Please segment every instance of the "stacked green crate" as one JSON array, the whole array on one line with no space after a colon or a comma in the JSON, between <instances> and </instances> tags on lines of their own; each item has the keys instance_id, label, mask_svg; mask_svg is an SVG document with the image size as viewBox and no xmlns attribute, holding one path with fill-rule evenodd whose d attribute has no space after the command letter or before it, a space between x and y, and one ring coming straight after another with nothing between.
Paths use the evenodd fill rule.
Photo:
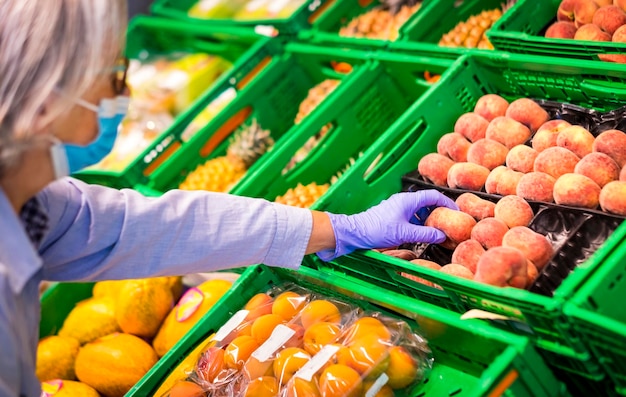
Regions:
<instances>
[{"instance_id":1,"label":"stacked green crate","mask_svg":"<svg viewBox=\"0 0 626 397\"><path fill-rule=\"evenodd\" d=\"M434 358L432 371L411 391L410 395L431 396L484 396L488 395L523 396L569 396L562 383L558 382L525 338L502 332L477 320L461 320L458 315L438 307L417 301L359 280L342 277L303 267L297 272L280 269L273 269L260 265L249 268L229 292L127 395L132 396L153 395L168 376L195 348L217 330L254 295L282 282L293 282L321 293L354 303L367 310L379 311L402 319L427 339ZM408 317L400 317L399 312Z\"/></svg>"},{"instance_id":2,"label":"stacked green crate","mask_svg":"<svg viewBox=\"0 0 626 397\"><path fill-rule=\"evenodd\" d=\"M336 185L331 199L322 198L313 208L320 210L353 213L363 210L402 189L401 176L417 169L418 161L426 154L436 151L437 139L452 130L456 119L462 114L473 110L476 100L484 94L497 93L510 100L522 97L549 99L572 103L601 110L609 110L621 106L625 98L617 91L605 87L622 87L626 82L619 67L612 68L602 63L559 60L557 64L552 58L508 56L504 58L498 53L469 54L457 61L436 87L412 106L361 158ZM371 250L338 259L335 271L355 275L368 273L385 285L396 285L402 289L412 288L414 296L427 298L436 295L441 300L442 291L416 283L399 276L396 272L401 271L429 280L442 287L447 302L452 301L460 313L474 308L497 313L510 319L493 323L515 332L533 338L551 364L575 372L592 379L600 379L605 375L581 338L572 328L571 322L562 312L563 299L573 293L573 286L564 284L556 290L556 299L522 290L494 287L459 278L428 269L412 266L407 262ZM606 257L624 238L626 226L622 225L575 273L592 274L598 270ZM368 171L374 161L376 165Z\"/></svg>"},{"instance_id":3,"label":"stacked green crate","mask_svg":"<svg viewBox=\"0 0 626 397\"><path fill-rule=\"evenodd\" d=\"M233 64L235 69L243 69L251 53L256 53L268 39L262 39L246 31L235 29L218 29L211 27L190 27L185 23L152 17L137 17L132 20L128 29L128 42L126 50L127 56L132 59L139 59L185 53L190 54L205 54L217 56ZM225 73L218 77L214 75L200 76L189 90L193 92L193 96L199 95L190 107L181 111L175 118L173 124L159 135L150 145L129 163L116 170L111 170L92 168L78 172L75 176L88 182L120 188L131 187L140 182L142 178L144 159L153 152L161 150L163 142L167 140L180 140L179 136L172 137L172 131L181 130L217 98L209 88L213 87L217 92L223 92L217 87L224 86Z\"/></svg>"}]
</instances>

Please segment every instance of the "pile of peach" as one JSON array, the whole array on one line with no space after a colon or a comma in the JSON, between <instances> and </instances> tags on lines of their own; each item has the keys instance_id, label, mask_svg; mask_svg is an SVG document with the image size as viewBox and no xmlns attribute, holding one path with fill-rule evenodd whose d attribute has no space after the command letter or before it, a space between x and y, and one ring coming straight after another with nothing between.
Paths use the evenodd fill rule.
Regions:
<instances>
[{"instance_id":1,"label":"pile of peach","mask_svg":"<svg viewBox=\"0 0 626 397\"><path fill-rule=\"evenodd\" d=\"M385 254L409 260L415 264L457 276L496 286L504 287L529 288L553 255L553 247L548 239L528 227L534 216L533 210L525 199L512 195L503 197L496 203L481 198L472 193L463 193L455 201L461 211L440 207L435 209L426 220L425 225L437 228L443 231L447 238L440 246L453 251L450 263L442 266L432 261L421 259L411 250L380 250ZM401 274L406 277L430 286L438 287L430 282L406 273Z\"/></svg>"},{"instance_id":2,"label":"pile of peach","mask_svg":"<svg viewBox=\"0 0 626 397\"><path fill-rule=\"evenodd\" d=\"M557 21L546 30L545 37L593 41L626 43L626 0L564 0L560 3L557 13ZM626 55L612 54L600 54L599 58L606 61L626 63Z\"/></svg>"},{"instance_id":3,"label":"pile of peach","mask_svg":"<svg viewBox=\"0 0 626 397\"><path fill-rule=\"evenodd\" d=\"M375 313L364 314L360 309L343 302L325 297L304 289L283 289L274 299L271 294L258 293L216 333L200 354L195 367L188 372L188 378L175 383L168 396L195 396L234 395L247 397L354 396L394 396L396 390L401 390L415 383L428 367L427 347L411 330L407 323Z\"/></svg>"},{"instance_id":4,"label":"pile of peach","mask_svg":"<svg viewBox=\"0 0 626 397\"><path fill-rule=\"evenodd\" d=\"M550 120L547 112L535 102L524 97L509 103L506 99L494 94L481 96L472 112L464 114L457 119L453 132L443 135L438 142L437 152L423 156L418 165L418 171L422 176L435 185L468 190L500 195L517 195L527 200L553 203L595 210L600 204L601 210L626 217L626 134L618 130L606 130L596 137L582 126L572 125L563 120Z\"/></svg>"}]
</instances>

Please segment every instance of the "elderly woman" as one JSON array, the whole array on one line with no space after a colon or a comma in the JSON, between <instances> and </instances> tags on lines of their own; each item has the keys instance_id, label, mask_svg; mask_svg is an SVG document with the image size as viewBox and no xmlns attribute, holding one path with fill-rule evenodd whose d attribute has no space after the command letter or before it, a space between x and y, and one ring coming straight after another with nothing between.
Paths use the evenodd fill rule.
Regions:
<instances>
[{"instance_id":1,"label":"elderly woman","mask_svg":"<svg viewBox=\"0 0 626 397\"><path fill-rule=\"evenodd\" d=\"M257 263L297 269L305 254L316 253L325 261L361 248L394 246L406 242L441 242L445 237L441 231L412 224L408 221L422 206L445 206L456 208L452 201L434 191L398 194L363 213L347 216L293 208L261 200L214 193L172 191L157 199L144 197L131 190L118 190L89 185L67 177L70 173L97 162L110 151L127 104L123 52L126 12L125 0L1 0L0 5L0 372L0 396L40 396L40 385L35 375L35 362L39 317L38 285L42 280L65 281L88 281L173 275L229 268Z\"/></svg>"}]
</instances>

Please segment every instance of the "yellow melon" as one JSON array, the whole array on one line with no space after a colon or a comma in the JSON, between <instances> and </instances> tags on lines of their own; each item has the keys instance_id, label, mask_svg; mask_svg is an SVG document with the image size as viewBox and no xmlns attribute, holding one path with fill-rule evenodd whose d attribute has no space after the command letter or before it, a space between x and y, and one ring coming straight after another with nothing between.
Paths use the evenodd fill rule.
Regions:
<instances>
[{"instance_id":1,"label":"yellow melon","mask_svg":"<svg viewBox=\"0 0 626 397\"><path fill-rule=\"evenodd\" d=\"M38 379L42 382L55 379L71 380L75 379L74 365L76 357L80 348L80 343L76 339L67 337L55 336L50 336L40 340L37 348L36 371Z\"/></svg>"},{"instance_id":2,"label":"yellow melon","mask_svg":"<svg viewBox=\"0 0 626 397\"><path fill-rule=\"evenodd\" d=\"M153 341L153 345L158 355L162 356L178 342L211 308L233 285L230 281L216 279L207 281L198 286L187 291L183 296L175 307L171 310Z\"/></svg>"},{"instance_id":3,"label":"yellow melon","mask_svg":"<svg viewBox=\"0 0 626 397\"><path fill-rule=\"evenodd\" d=\"M117 299L119 291L126 281L127 280L108 280L104 281L96 282L93 287L92 292L92 296L96 298L108 296Z\"/></svg>"},{"instance_id":4,"label":"yellow melon","mask_svg":"<svg viewBox=\"0 0 626 397\"><path fill-rule=\"evenodd\" d=\"M172 293L169 285L161 280L155 279L141 279L139 280L130 280L125 283L120 290L116 306L116 319L122 331L145 338L151 338L155 335L174 304Z\"/></svg>"},{"instance_id":5,"label":"yellow melon","mask_svg":"<svg viewBox=\"0 0 626 397\"><path fill-rule=\"evenodd\" d=\"M64 380L54 380L42 383L42 389L45 394L41 394L53 397L100 397L99 393L91 387L83 383L74 381Z\"/></svg>"},{"instance_id":6,"label":"yellow melon","mask_svg":"<svg viewBox=\"0 0 626 397\"><path fill-rule=\"evenodd\" d=\"M95 389L102 394L108 397L122 397L145 375L158 360L157 355L149 344L136 336L120 333L115 333L96 340L86 345L81 348L76 359L75 369L78 379Z\"/></svg>"},{"instance_id":7,"label":"yellow melon","mask_svg":"<svg viewBox=\"0 0 626 397\"><path fill-rule=\"evenodd\" d=\"M74 309L70 312L58 334L60 336L73 338L79 341L81 345L92 341L103 336L120 330L115 317L115 300L111 297L106 296L97 298L91 298L78 303Z\"/></svg>"}]
</instances>

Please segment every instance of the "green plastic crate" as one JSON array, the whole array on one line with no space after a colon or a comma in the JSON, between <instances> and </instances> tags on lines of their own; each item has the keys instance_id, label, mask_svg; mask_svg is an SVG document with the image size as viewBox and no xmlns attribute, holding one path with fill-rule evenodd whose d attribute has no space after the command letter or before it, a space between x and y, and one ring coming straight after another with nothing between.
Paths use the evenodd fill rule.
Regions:
<instances>
[{"instance_id":1,"label":"green plastic crate","mask_svg":"<svg viewBox=\"0 0 626 397\"><path fill-rule=\"evenodd\" d=\"M344 175L334 187L332 199L321 198L315 208L336 212L355 213L379 202L402 188L401 176L416 169L421 156L436 151L437 140L444 134L452 130L456 119L462 114L472 110L477 99L486 93L498 93L511 100L521 97L539 98L563 101L603 110L620 107L626 97L619 88L626 84L625 74L603 63L562 60L540 57L512 55L505 57L495 53L468 54L457 61L434 89L415 103ZM457 310L461 312L474 308L498 313L519 321L506 321L502 325L514 332L530 336L545 353L551 363L593 378L601 377L601 370L579 338L574 333L568 320L562 313L562 299L551 298L521 290L494 287L420 268L414 274L438 283L452 302L458 303ZM353 257L362 259L375 277L386 283L397 283L388 270L377 268L377 262L381 267L408 270L407 262L372 251L354 253ZM599 268L604 258L622 239L626 226L622 225L588 261L573 273L591 274ZM415 295L442 294L432 289L415 288ZM571 295L575 289L574 285L561 285L563 295ZM357 266L346 263L346 273L355 272ZM378 164L364 177L365 172L376 159Z\"/></svg>"},{"instance_id":2,"label":"green plastic crate","mask_svg":"<svg viewBox=\"0 0 626 397\"><path fill-rule=\"evenodd\" d=\"M52 335L56 335L62 326L65 319L78 302L91 297L94 283L56 283L48 288L42 295L40 299L41 310L41 314L39 330L39 338Z\"/></svg>"},{"instance_id":3,"label":"green plastic crate","mask_svg":"<svg viewBox=\"0 0 626 397\"><path fill-rule=\"evenodd\" d=\"M424 80L424 72L443 73L452 62L444 59L379 54L370 57L373 61L366 64L359 75L349 81L341 92L337 89L337 95L320 105L319 111L299 124L273 151L255 172L235 187L232 192L236 194L273 200L301 182L304 185L314 182L321 184L327 183L341 170L345 168L351 159L355 159L375 142L386 128L390 125L418 98L434 85ZM307 140L327 124L332 124L332 128L310 153L307 157L286 173L282 174L284 168L295 153ZM333 184L325 194L331 200L333 196Z\"/></svg>"},{"instance_id":4,"label":"green plastic crate","mask_svg":"<svg viewBox=\"0 0 626 397\"><path fill-rule=\"evenodd\" d=\"M420 302L358 280L340 277L304 267L297 272L258 265L249 268L234 286L194 328L126 395L139 396L153 395L170 372L200 343L217 330L256 293L265 291L272 286L288 281L293 282L316 291L354 303L366 309L387 313L396 309L409 316L401 318L417 329L426 337L433 352L434 362L432 372L408 394L414 396L552 396L569 395L562 384L554 376L531 346L527 339L494 329L478 320L460 320L458 315L435 306Z\"/></svg>"},{"instance_id":5,"label":"green plastic crate","mask_svg":"<svg viewBox=\"0 0 626 397\"><path fill-rule=\"evenodd\" d=\"M299 182L305 184L312 182L325 183L348 163L349 157L355 157L370 145L386 127L390 124L421 94L432 86L422 78L425 70L440 74L452 63L448 60L395 56L393 61L374 63L366 60L373 56L363 51L329 49L300 44L287 44L282 53L276 54L256 81L241 91L237 98L216 118L154 171L146 186L157 194L177 187L191 170L211 158L225 154L229 141L225 139L209 153L204 150L208 142L213 142L224 124L248 109L249 117L256 117L263 128L269 129L276 142L274 148L259 159L231 189L231 193L274 200ZM294 126L293 122L300 103L312 86L329 77L343 79L338 87L309 115L299 124ZM327 123L333 123L333 128L309 156L284 175L281 172L293 155L309 137L315 134ZM330 65L333 61L353 64L353 71L347 75L338 74ZM135 187L145 192L144 187ZM318 161L324 155L324 161Z\"/></svg>"},{"instance_id":6,"label":"green plastic crate","mask_svg":"<svg viewBox=\"0 0 626 397\"><path fill-rule=\"evenodd\" d=\"M334 0L307 0L290 16L286 18L264 19L236 20L229 18L217 19L219 18L205 19L198 18L188 15L189 9L199 0L156 0L152 3L151 10L152 14L183 21L197 25L222 26L244 28L252 29L258 26L271 27L274 29L257 29L258 33L264 35L287 34L295 32L301 29L306 28L326 9L328 3Z\"/></svg>"},{"instance_id":7,"label":"green plastic crate","mask_svg":"<svg viewBox=\"0 0 626 397\"><path fill-rule=\"evenodd\" d=\"M562 0L518 0L511 10L500 19L487 34L493 45L499 50L517 53L577 58L591 60L598 60L598 54L626 53L626 43L603 42L545 38L545 31L556 19L557 10Z\"/></svg>"},{"instance_id":8,"label":"green plastic crate","mask_svg":"<svg viewBox=\"0 0 626 397\"><path fill-rule=\"evenodd\" d=\"M577 307L575 304L567 303L564 308L564 313L573 321L576 331L585 336L584 341L589 345L592 352L598 359L600 363L614 384L616 393L622 395L626 395L626 324L608 317L597 312Z\"/></svg>"},{"instance_id":9,"label":"green plastic crate","mask_svg":"<svg viewBox=\"0 0 626 397\"><path fill-rule=\"evenodd\" d=\"M146 52L157 54L166 54L173 51L183 51L207 53L221 56L234 64L232 68L243 72L247 71L245 65L249 63L249 59L259 52L269 39L262 39L244 30L238 29L230 29L199 26L192 27L182 22L153 17L140 16L133 19L130 24L127 33L128 41L126 52L128 57L135 58ZM144 166L144 157L149 156L153 152L161 149L161 145L166 138L172 135L172 131L183 130L186 125L214 99L213 90L208 88L188 109L177 115L173 125L161 134L152 144L121 171L91 170L84 170L79 172L74 176L89 183L101 184L117 188L131 187L140 182L143 176ZM212 87L223 87L227 85L225 81L227 73L223 73L212 85ZM224 91L216 88L218 92Z\"/></svg>"}]
</instances>

